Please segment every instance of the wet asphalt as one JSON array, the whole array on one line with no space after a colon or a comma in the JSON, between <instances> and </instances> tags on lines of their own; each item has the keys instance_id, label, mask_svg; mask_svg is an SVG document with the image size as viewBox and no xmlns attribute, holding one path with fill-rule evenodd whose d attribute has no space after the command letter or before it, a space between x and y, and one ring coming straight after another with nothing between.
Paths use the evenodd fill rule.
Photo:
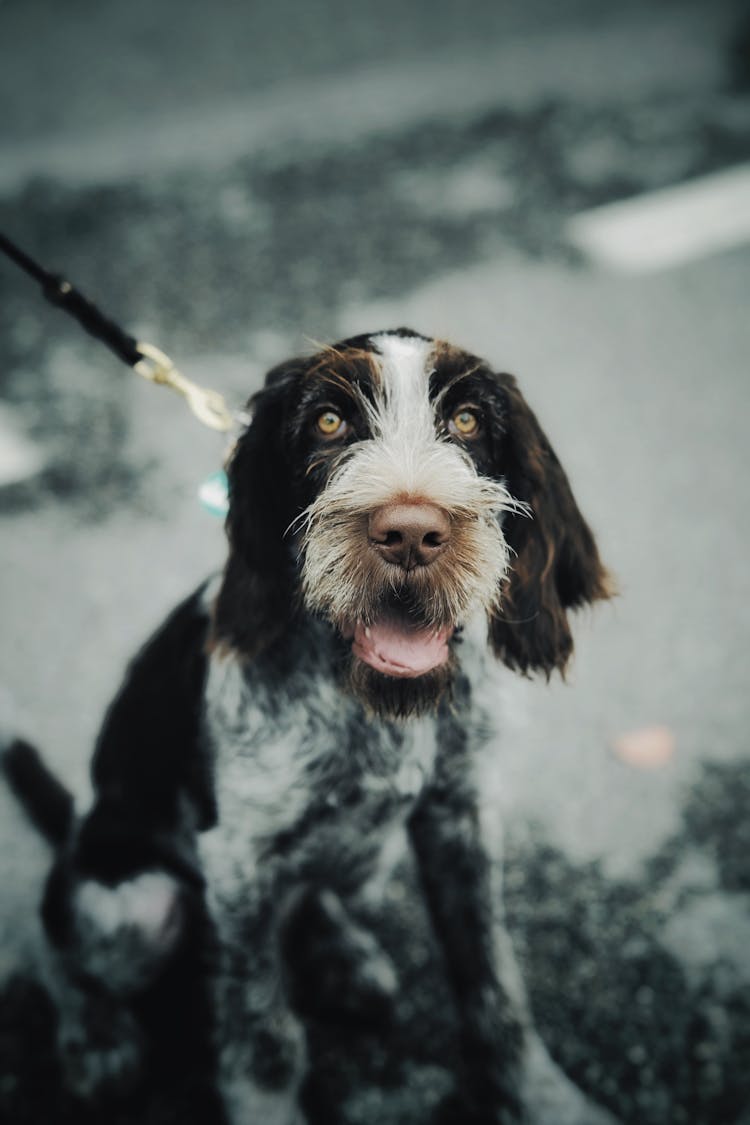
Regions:
<instances>
[{"instance_id":1,"label":"wet asphalt","mask_svg":"<svg viewBox=\"0 0 750 1125\"><path fill-rule=\"evenodd\" d=\"M498 758L510 837L506 905L539 1028L554 1056L577 1083L625 1123L718 1125L750 1121L750 766L747 754L748 526L747 443L750 253L742 246L655 275L617 276L581 258L565 240L565 221L582 210L746 162L750 156L750 102L739 5L596 6L578 1L563 16L554 5L387 5L360 13L343 5L220 5L208 25L200 6L72 4L65 21L51 5L0 4L0 103L4 104L0 229L71 279L132 332L165 348L188 373L240 404L271 364L317 341L402 324L452 339L517 375L569 474L621 590L614 605L579 617L576 666L568 683L506 682ZM126 659L167 609L223 560L222 528L197 502L197 487L222 459L222 440L197 426L175 399L144 384L39 298L31 281L0 261L0 390L18 428L39 448L45 467L39 476L0 488L0 596L4 621L0 678L19 724L84 800L89 747ZM0 1121L77 1120L81 1109L58 1102L47 1002L24 975L46 855L5 793L0 793L0 966L8 983L0 1016ZM351 1122L420 1120L411 1098L439 1079L423 1057L406 1057L397 1079L407 1092L383 1103L376 1092L395 1076L366 1039L337 1073L323 1036L318 1057L331 1089L348 1091ZM657 724L669 728L676 753L659 768L637 768L614 752L619 737ZM392 922L407 974L420 981L419 939L405 934L409 917ZM428 1007L411 1016L443 1066L451 1063ZM138 1110L140 1121L173 1120L162 1103Z\"/></svg>"}]
</instances>

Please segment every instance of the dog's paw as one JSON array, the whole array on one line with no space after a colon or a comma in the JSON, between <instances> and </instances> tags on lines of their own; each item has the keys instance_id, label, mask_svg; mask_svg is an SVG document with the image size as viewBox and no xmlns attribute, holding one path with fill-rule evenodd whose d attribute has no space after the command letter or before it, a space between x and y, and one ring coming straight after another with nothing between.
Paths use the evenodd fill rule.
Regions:
<instances>
[{"instance_id":1,"label":"dog's paw","mask_svg":"<svg viewBox=\"0 0 750 1125\"><path fill-rule=\"evenodd\" d=\"M617 1125L616 1118L608 1111L592 1102L571 1080L553 1060L539 1036L534 1032L528 1035L522 1086L526 1118L530 1125Z\"/></svg>"},{"instance_id":2,"label":"dog's paw","mask_svg":"<svg viewBox=\"0 0 750 1125\"><path fill-rule=\"evenodd\" d=\"M463 997L461 1037L462 1064L455 1102L449 1098L439 1119L440 1125L455 1121L467 1125L527 1125L522 1085L524 1042L524 1027L507 995L497 982L490 982L469 997Z\"/></svg>"},{"instance_id":3,"label":"dog's paw","mask_svg":"<svg viewBox=\"0 0 750 1125\"><path fill-rule=\"evenodd\" d=\"M149 871L110 887L93 879L80 883L74 892L73 911L75 922L75 956L80 968L87 976L103 983L111 993L127 994L145 987L153 980L176 947L183 931L184 913L179 884L165 872Z\"/></svg>"},{"instance_id":4,"label":"dog's paw","mask_svg":"<svg viewBox=\"0 0 750 1125\"><path fill-rule=\"evenodd\" d=\"M141 1032L132 1014L126 1009L106 997L89 997L77 1012L75 1018L63 1018L58 1029L58 1048L64 1082L69 1090L80 1099L89 1100L123 1096L136 1088L143 1074L144 1045Z\"/></svg>"},{"instance_id":5,"label":"dog's paw","mask_svg":"<svg viewBox=\"0 0 750 1125\"><path fill-rule=\"evenodd\" d=\"M380 1025L390 1018L397 989L397 979L393 965L372 934L353 922L337 897L331 891L306 893L288 914L282 934L282 946L291 1006L300 1014L323 1020L361 1025Z\"/></svg>"},{"instance_id":6,"label":"dog's paw","mask_svg":"<svg viewBox=\"0 0 750 1125\"><path fill-rule=\"evenodd\" d=\"M442 1100L432 1119L434 1125L531 1125L518 1104L504 1105L497 1103L480 1106L468 1101L458 1093L453 1093Z\"/></svg>"}]
</instances>

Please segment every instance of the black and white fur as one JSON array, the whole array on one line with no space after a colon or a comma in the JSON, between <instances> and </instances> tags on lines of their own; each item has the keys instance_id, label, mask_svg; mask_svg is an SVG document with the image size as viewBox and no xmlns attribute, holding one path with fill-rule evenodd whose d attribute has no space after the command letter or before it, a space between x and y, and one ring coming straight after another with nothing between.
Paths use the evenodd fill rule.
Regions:
<instances>
[{"instance_id":1,"label":"black and white fur","mask_svg":"<svg viewBox=\"0 0 750 1125\"><path fill-rule=\"evenodd\" d=\"M305 1066L304 1018L309 1012L346 1020L356 1011L384 1011L397 984L395 970L368 930L367 914L381 908L391 869L410 845L454 995L461 1029L465 1104L478 1122L515 1122L534 1093L522 1077L526 1061L544 1054L532 1030L499 913L501 840L490 780L497 774L493 725L498 661L523 672L563 670L572 650L566 610L608 596L607 577L559 462L512 378L449 345L400 330L353 339L274 369L250 405L253 417L230 462L229 558L222 576L208 582L178 608L136 658L106 718L93 759L94 804L61 844L42 907L55 963L50 974L61 1010L60 1041L72 1083L86 1095L138 1073L138 1042L128 1009L199 931L209 946L221 1089L230 1121L296 1121ZM428 519L436 511L441 533L425 531L423 552L390 548L400 529L381 531L381 514L402 509ZM430 668L384 672L375 648L395 633L386 668L412 643ZM87 1010L104 1005L120 1030L114 1043L97 1043ZM342 422L336 434L323 433L315 421L328 412ZM463 409L479 424L466 436L453 423ZM550 1120L561 1121L561 1075Z\"/></svg>"}]
</instances>

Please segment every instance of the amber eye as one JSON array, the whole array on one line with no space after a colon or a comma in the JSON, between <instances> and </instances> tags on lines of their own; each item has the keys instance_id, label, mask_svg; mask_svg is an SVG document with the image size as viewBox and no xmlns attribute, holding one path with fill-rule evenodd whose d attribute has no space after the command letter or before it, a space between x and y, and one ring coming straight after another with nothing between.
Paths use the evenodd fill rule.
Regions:
<instances>
[{"instance_id":1,"label":"amber eye","mask_svg":"<svg viewBox=\"0 0 750 1125\"><path fill-rule=\"evenodd\" d=\"M466 407L462 407L454 413L449 423L449 430L453 433L457 434L462 437L472 437L479 431L479 419L477 413L473 410Z\"/></svg>"},{"instance_id":2,"label":"amber eye","mask_svg":"<svg viewBox=\"0 0 750 1125\"><path fill-rule=\"evenodd\" d=\"M336 411L329 409L318 416L316 425L319 432L326 437L341 436L347 428L347 424L344 420Z\"/></svg>"}]
</instances>

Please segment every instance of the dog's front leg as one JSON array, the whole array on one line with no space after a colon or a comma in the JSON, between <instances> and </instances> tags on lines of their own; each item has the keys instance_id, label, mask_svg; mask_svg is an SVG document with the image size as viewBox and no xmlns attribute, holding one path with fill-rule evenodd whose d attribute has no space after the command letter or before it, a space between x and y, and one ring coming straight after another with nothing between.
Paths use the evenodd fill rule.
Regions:
<instances>
[{"instance_id":1,"label":"dog's front leg","mask_svg":"<svg viewBox=\"0 0 750 1125\"><path fill-rule=\"evenodd\" d=\"M458 732L441 746L434 779L421 796L408 825L434 930L444 956L446 969L456 1001L460 1027L464 1074L461 1092L467 1104L459 1113L466 1125L508 1125L521 1119L520 1073L523 1051L523 1024L496 965L497 951L494 937L497 921L492 897L490 863L480 841L479 816L463 738Z\"/></svg>"},{"instance_id":2,"label":"dog's front leg","mask_svg":"<svg viewBox=\"0 0 750 1125\"><path fill-rule=\"evenodd\" d=\"M435 933L443 950L447 972L455 995L461 1030L465 1078L462 1092L470 1108L458 1111L457 1118L467 1125L507 1125L522 1120L529 1125L614 1125L612 1115L587 1099L554 1062L533 1025L523 980L502 915L502 827L499 810L479 804L465 731L457 721L444 718L435 776L421 797L410 821L410 832Z\"/></svg>"},{"instance_id":3,"label":"dog's front leg","mask_svg":"<svg viewBox=\"0 0 750 1125\"><path fill-rule=\"evenodd\" d=\"M332 889L315 885L308 885L295 889L286 903L279 932L279 946L283 964L287 996L295 1012L303 1018L356 1027L377 1027L388 1023L392 1013L393 999L397 986L396 975L392 963L371 932L356 923Z\"/></svg>"},{"instance_id":4,"label":"dog's front leg","mask_svg":"<svg viewBox=\"0 0 750 1125\"><path fill-rule=\"evenodd\" d=\"M257 870L243 835L218 826L201 837L200 848L207 884L207 897L216 943L212 969L216 1050L221 1093L231 1125L261 1122L265 1125L291 1125L301 1120L297 1100L306 1060L303 1029L288 1004L279 949L279 927L285 892L272 869Z\"/></svg>"}]
</instances>

